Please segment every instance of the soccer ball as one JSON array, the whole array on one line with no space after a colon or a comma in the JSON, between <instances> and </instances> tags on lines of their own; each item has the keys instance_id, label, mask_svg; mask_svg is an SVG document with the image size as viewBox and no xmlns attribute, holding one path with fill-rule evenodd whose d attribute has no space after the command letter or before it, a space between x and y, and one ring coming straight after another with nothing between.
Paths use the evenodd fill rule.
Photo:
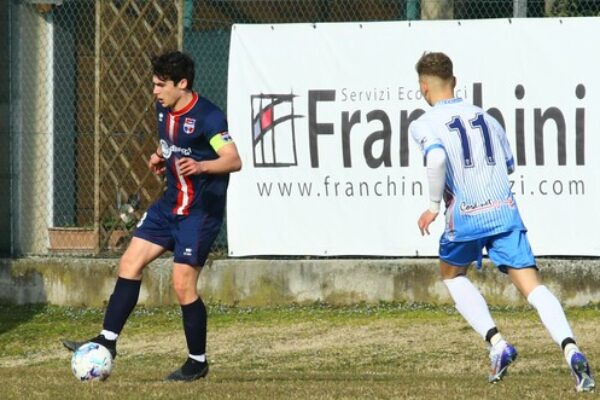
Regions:
<instances>
[{"instance_id":1,"label":"soccer ball","mask_svg":"<svg viewBox=\"0 0 600 400\"><path fill-rule=\"evenodd\" d=\"M99 344L91 342L88 342L79 347L73 354L71 361L72 371L76 378L82 381L86 381L105 380L110 374L112 370L113 364L112 356L107 348Z\"/></svg>"}]
</instances>

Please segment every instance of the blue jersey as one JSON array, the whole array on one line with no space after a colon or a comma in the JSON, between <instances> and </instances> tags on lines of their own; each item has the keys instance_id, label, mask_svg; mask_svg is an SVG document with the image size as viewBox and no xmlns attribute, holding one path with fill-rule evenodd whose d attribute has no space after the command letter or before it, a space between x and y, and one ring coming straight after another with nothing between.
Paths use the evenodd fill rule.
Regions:
<instances>
[{"instance_id":1,"label":"blue jersey","mask_svg":"<svg viewBox=\"0 0 600 400\"><path fill-rule=\"evenodd\" d=\"M430 150L436 147L442 147L446 154L446 169L444 199L446 207L446 225L443 238L450 241L469 241L509 231L525 229L509 184L508 174L514 169L514 159L504 130L496 120L479 107L465 103L458 98L438 102L410 126L411 135L419 145L424 155Z\"/></svg>"},{"instance_id":2,"label":"blue jersey","mask_svg":"<svg viewBox=\"0 0 600 400\"><path fill-rule=\"evenodd\" d=\"M230 142L226 119L223 112L214 104L194 92L192 101L182 109L176 112L164 107L160 103L156 102L156 112L161 150L166 161L167 173L167 188L160 201L176 215L198 214L205 212L214 216L222 216L224 212L229 174L205 174L184 176L180 175L176 161L183 157L189 157L197 161L212 160L219 157L209 142L217 135L225 136Z\"/></svg>"}]
</instances>

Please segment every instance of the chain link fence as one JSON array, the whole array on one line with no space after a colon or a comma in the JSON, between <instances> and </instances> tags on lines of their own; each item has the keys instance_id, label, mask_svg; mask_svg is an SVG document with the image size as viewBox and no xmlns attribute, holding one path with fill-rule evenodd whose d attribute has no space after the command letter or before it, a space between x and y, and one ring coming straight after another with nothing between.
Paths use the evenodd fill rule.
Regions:
<instances>
[{"instance_id":1,"label":"chain link fence","mask_svg":"<svg viewBox=\"0 0 600 400\"><path fill-rule=\"evenodd\" d=\"M10 37L3 40L10 49L10 66L7 78L10 83L10 171L0 171L10 176L10 206L10 254L15 255L78 254L101 255L121 253L141 212L163 191L163 181L150 173L146 166L147 156L156 148L157 136L154 118L149 56L169 49L182 48L196 60L198 73L194 88L226 110L228 53L231 25L235 23L275 23L497 18L595 16L600 15L600 1L556 0L251 0L10 0L8 11ZM227 254L226 235L222 232L214 250L216 256Z\"/></svg>"}]
</instances>

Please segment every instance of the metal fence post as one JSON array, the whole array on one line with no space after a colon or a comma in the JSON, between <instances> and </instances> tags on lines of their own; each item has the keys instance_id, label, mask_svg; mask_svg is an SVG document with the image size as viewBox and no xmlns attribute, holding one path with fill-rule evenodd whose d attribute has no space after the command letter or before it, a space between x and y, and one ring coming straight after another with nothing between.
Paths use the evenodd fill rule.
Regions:
<instances>
[{"instance_id":1,"label":"metal fence post","mask_svg":"<svg viewBox=\"0 0 600 400\"><path fill-rule=\"evenodd\" d=\"M11 228L12 224L11 207L11 198L12 192L11 183L11 165L13 157L11 145L10 126L10 66L11 62L10 43L11 38L10 31L10 14L11 4L0 8L0 148L10 150L3 152L4 156L0 158L0 187L4 189L0 193L0 232L5 232L9 234L0 235L0 255L10 255L11 251L11 239L12 235Z\"/></svg>"},{"instance_id":2,"label":"metal fence post","mask_svg":"<svg viewBox=\"0 0 600 400\"><path fill-rule=\"evenodd\" d=\"M527 16L527 0L513 0L513 17L516 18L526 18Z\"/></svg>"}]
</instances>

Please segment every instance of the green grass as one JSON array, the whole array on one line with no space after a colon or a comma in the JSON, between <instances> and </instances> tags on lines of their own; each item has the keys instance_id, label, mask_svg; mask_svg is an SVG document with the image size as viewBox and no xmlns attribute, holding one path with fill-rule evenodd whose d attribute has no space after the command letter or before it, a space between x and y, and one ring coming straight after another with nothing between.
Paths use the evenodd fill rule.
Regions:
<instances>
[{"instance_id":1,"label":"green grass","mask_svg":"<svg viewBox=\"0 0 600 400\"><path fill-rule=\"evenodd\" d=\"M119 353L112 376L104 383L80 383L70 373L70 355L60 344L60 338L84 338L96 335L102 323L104 310L38 305L24 306L0 305L0 399L43 398L61 399L132 398L155 399L194 398L227 399L354 399L358 398L405 399L551 399L576 398L573 382L558 346L554 344L539 322L536 314L527 308L499 308L491 310L501 330L519 348L519 359L503 382L493 385L487 383L488 362L486 346L451 307L383 303L376 305L333 307L322 304L269 308L229 307L217 304L210 305L208 354L212 369L206 379L191 383L165 383L163 378L183 361L186 354L179 307L136 308L127 324L118 345ZM567 311L580 344L592 361L600 359L599 307L583 307Z\"/></svg>"}]
</instances>

